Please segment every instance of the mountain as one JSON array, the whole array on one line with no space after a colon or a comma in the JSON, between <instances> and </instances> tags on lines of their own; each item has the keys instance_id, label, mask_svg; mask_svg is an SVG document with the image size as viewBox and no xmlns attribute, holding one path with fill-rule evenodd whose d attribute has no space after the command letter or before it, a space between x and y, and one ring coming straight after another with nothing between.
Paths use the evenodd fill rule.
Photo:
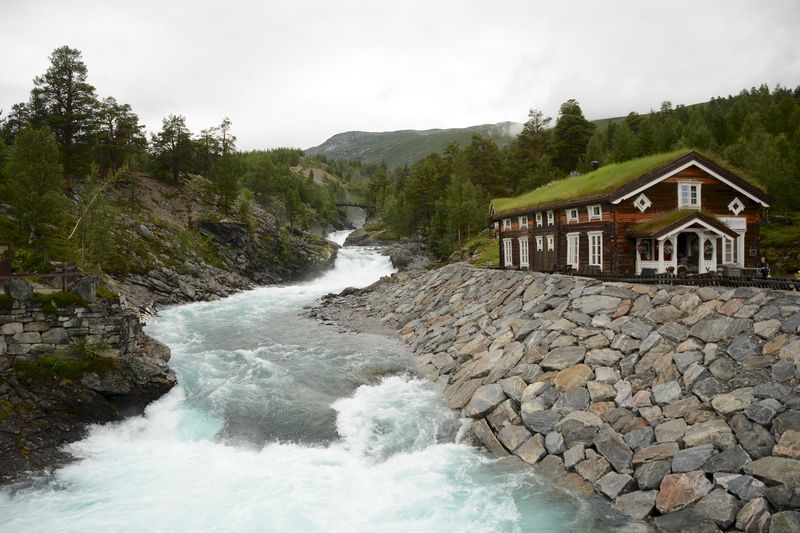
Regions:
<instances>
[{"instance_id":1,"label":"mountain","mask_svg":"<svg viewBox=\"0 0 800 533\"><path fill-rule=\"evenodd\" d=\"M511 122L480 125L462 128L419 130L404 130L388 132L369 132L353 131L336 134L320 145L305 150L306 156L323 155L330 159L347 159L360 161L366 163L379 163L384 160L389 168L415 163L433 152L440 152L450 141L455 141L464 146L469 143L472 136L476 134L491 138L500 146L508 145L522 129L522 124Z\"/></svg>"}]
</instances>

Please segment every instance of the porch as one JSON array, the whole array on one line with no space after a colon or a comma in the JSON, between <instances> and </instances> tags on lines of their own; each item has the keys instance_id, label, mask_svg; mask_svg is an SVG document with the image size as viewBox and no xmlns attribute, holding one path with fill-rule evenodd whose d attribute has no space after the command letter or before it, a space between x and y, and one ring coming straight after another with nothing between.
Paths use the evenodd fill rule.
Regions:
<instances>
[{"instance_id":1,"label":"porch","mask_svg":"<svg viewBox=\"0 0 800 533\"><path fill-rule=\"evenodd\" d=\"M741 235L715 218L696 211L686 213L673 212L633 228L631 236L635 241L635 275L672 273L678 275L716 274L718 266L724 263L736 264L742 251Z\"/></svg>"}]
</instances>

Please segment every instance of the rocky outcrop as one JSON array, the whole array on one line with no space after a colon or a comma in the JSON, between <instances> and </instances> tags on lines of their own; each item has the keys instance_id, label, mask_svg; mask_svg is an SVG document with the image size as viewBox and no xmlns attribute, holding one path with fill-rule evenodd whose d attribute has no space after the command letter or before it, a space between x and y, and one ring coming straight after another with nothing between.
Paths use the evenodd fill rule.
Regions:
<instances>
[{"instance_id":1,"label":"rocky outcrop","mask_svg":"<svg viewBox=\"0 0 800 533\"><path fill-rule=\"evenodd\" d=\"M124 275L112 275L106 281L111 289L122 296L130 308L145 316L155 314L157 307L185 302L214 300L261 285L313 277L334 264L338 248L336 244L295 229L283 230L265 224L256 231L239 222L202 220L197 223L198 231L213 249L213 260L196 255L188 258L178 267L160 266L145 273L131 273Z\"/></svg>"},{"instance_id":2,"label":"rocky outcrop","mask_svg":"<svg viewBox=\"0 0 800 533\"><path fill-rule=\"evenodd\" d=\"M174 372L167 365L171 353L167 347L145 335L138 315L118 302L101 299L89 302L97 295L90 279L77 286L81 293L62 293L51 298L21 291L20 281L12 282L6 291L12 304L9 309L0 309L0 481L9 479L21 472L49 467L68 458L61 448L65 443L82 438L89 424L118 420L127 415L141 413L146 405L169 391L176 384Z\"/></svg>"},{"instance_id":3,"label":"rocky outcrop","mask_svg":"<svg viewBox=\"0 0 800 533\"><path fill-rule=\"evenodd\" d=\"M412 239L387 239L380 236L380 232L372 232L360 227L349 234L344 244L348 246L364 246L379 247L382 253L390 258L393 266L400 271L426 269L431 261L427 254L423 241Z\"/></svg>"},{"instance_id":4,"label":"rocky outcrop","mask_svg":"<svg viewBox=\"0 0 800 533\"><path fill-rule=\"evenodd\" d=\"M748 288L666 287L613 283L568 276L472 269L459 263L422 275L397 274L368 289L326 299L309 314L345 325L374 323L394 327L413 349L419 372L434 382L448 404L472 419L473 435L497 456L516 455L560 485L580 493L595 491L612 500L617 508L634 519L648 519L660 531L784 530L796 523L800 497L800 388L800 298L799 294Z\"/></svg>"}]
</instances>

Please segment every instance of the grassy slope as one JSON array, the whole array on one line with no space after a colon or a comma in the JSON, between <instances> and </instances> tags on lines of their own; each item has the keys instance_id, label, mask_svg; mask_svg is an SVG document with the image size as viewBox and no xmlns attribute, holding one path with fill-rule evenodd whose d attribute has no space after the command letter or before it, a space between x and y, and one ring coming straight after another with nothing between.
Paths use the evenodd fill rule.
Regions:
<instances>
[{"instance_id":1,"label":"grassy slope","mask_svg":"<svg viewBox=\"0 0 800 533\"><path fill-rule=\"evenodd\" d=\"M415 163L433 152L441 152L449 142L455 141L464 146L470 142L472 135L477 134L494 139L502 147L510 142L522 126L514 123L501 123L497 124L475 126L464 128L425 130L405 130L389 132L346 132L335 135L320 145L306 150L306 154L311 156L321 154L333 159L350 159L372 164L385 161L389 168Z\"/></svg>"}]
</instances>

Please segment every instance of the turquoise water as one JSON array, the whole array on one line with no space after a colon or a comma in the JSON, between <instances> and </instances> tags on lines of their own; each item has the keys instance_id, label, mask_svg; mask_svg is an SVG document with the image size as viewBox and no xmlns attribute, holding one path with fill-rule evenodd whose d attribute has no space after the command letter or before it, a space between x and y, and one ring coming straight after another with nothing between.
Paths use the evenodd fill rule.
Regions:
<instances>
[{"instance_id":1,"label":"turquoise water","mask_svg":"<svg viewBox=\"0 0 800 533\"><path fill-rule=\"evenodd\" d=\"M124 531L465 532L590 531L615 529L602 508L591 507L536 479L528 468L511 469L458 439L464 424L439 399L430 385L405 374L409 359L400 343L380 336L345 333L298 316L302 309L324 294L352 286L365 286L393 271L387 258L364 248L342 248L334 269L314 281L289 286L260 288L215 302L190 304L167 309L147 326L148 333L169 345L180 386L149 407L143 416L92 428L87 438L66 448L78 460L50 474L36 476L0 491L0 531ZM343 243L345 231L330 236Z\"/></svg>"}]
</instances>

